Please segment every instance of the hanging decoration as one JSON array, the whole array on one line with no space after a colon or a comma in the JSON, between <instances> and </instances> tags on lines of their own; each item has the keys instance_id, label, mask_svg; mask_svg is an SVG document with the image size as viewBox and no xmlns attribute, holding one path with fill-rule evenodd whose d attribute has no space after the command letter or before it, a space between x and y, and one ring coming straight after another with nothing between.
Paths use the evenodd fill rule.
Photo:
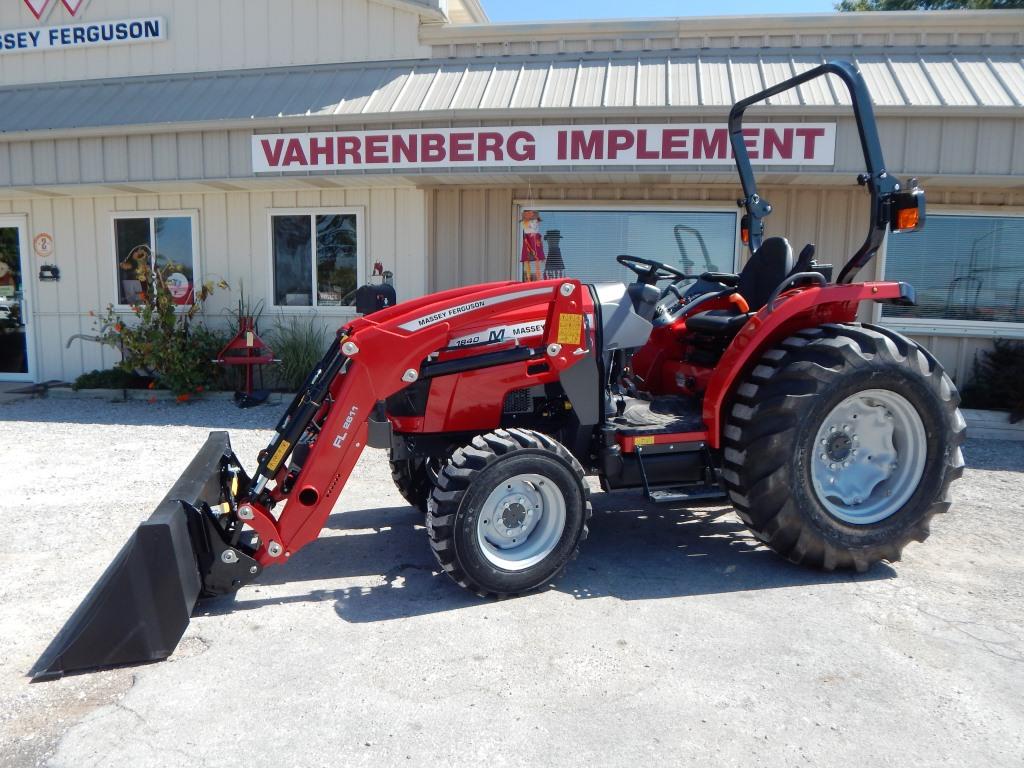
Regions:
<instances>
[{"instance_id":1,"label":"hanging decoration","mask_svg":"<svg viewBox=\"0 0 1024 768\"><path fill-rule=\"evenodd\" d=\"M543 275L543 268L542 264L545 260L544 246L540 230L540 224L542 220L538 212L534 210L525 210L522 214L522 238L521 261L523 268L522 280L528 282L541 279Z\"/></svg>"}]
</instances>

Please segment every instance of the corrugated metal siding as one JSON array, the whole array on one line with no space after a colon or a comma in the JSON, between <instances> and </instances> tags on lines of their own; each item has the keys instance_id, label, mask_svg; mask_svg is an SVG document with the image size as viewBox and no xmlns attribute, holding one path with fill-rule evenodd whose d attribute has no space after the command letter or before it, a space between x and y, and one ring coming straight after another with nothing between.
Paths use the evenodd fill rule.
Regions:
<instances>
[{"instance_id":1,"label":"corrugated metal siding","mask_svg":"<svg viewBox=\"0 0 1024 768\"><path fill-rule=\"evenodd\" d=\"M607 61L587 61L578 63L575 87L570 107L598 107L603 104L605 85L608 69Z\"/></svg>"},{"instance_id":2,"label":"corrugated metal siding","mask_svg":"<svg viewBox=\"0 0 1024 768\"><path fill-rule=\"evenodd\" d=\"M965 79L971 82L972 86L980 101L987 104L1007 106L1015 105L1010 96L1000 83L994 71L986 62L974 61L954 61L955 65L964 73Z\"/></svg>"},{"instance_id":3,"label":"corrugated metal siding","mask_svg":"<svg viewBox=\"0 0 1024 768\"><path fill-rule=\"evenodd\" d=\"M1000 85L1011 97L1017 106L1024 105L1024 71L1019 56L1013 57L993 57L985 61L991 69Z\"/></svg>"},{"instance_id":4,"label":"corrugated metal siding","mask_svg":"<svg viewBox=\"0 0 1024 768\"><path fill-rule=\"evenodd\" d=\"M453 97L451 108L456 110L475 109L479 107L493 73L493 69L471 70L467 68L457 91Z\"/></svg>"},{"instance_id":5,"label":"corrugated metal siding","mask_svg":"<svg viewBox=\"0 0 1024 768\"><path fill-rule=\"evenodd\" d=\"M540 107L550 107L554 105L570 104L572 100L572 92L576 79L577 63L560 63L551 65L540 103Z\"/></svg>"},{"instance_id":6,"label":"corrugated metal siding","mask_svg":"<svg viewBox=\"0 0 1024 768\"><path fill-rule=\"evenodd\" d=\"M241 285L252 298L270 299L270 247L267 234L267 211L271 208L306 208L363 206L366 267L378 260L395 273L396 290L402 299L422 295L427 289L426 193L420 190L384 188L193 194L175 194L18 200L0 200L0 215L26 215L29 232L51 231L57 244L62 280L36 287L33 316L38 379L72 380L84 371L111 367L119 358L112 350L91 342L64 344L73 334L94 332L90 314L115 301L114 258L111 217L116 212L176 210L198 210L200 273L207 278L223 277L234 289L215 293L207 305L206 319L214 326L223 323L224 311L232 306ZM324 311L319 318L331 333L338 327L339 317ZM287 309L274 309L270 315L288 314Z\"/></svg>"},{"instance_id":7,"label":"corrugated metal siding","mask_svg":"<svg viewBox=\"0 0 1024 768\"><path fill-rule=\"evenodd\" d=\"M432 292L479 282L513 279L514 269L512 258L514 227L513 190L507 187L489 189L437 189L428 191L426 212L429 220L427 265L429 277L428 290Z\"/></svg>"},{"instance_id":8,"label":"corrugated metal siding","mask_svg":"<svg viewBox=\"0 0 1024 768\"><path fill-rule=\"evenodd\" d=\"M520 74L520 67L509 63L502 63L493 65L492 73L479 105L481 109L499 109L508 108Z\"/></svg>"},{"instance_id":9,"label":"corrugated metal siding","mask_svg":"<svg viewBox=\"0 0 1024 768\"><path fill-rule=\"evenodd\" d=\"M681 106L700 102L699 89L696 61L680 61L669 59L667 63L667 77L669 82L668 95L668 106Z\"/></svg>"},{"instance_id":10,"label":"corrugated metal siding","mask_svg":"<svg viewBox=\"0 0 1024 768\"><path fill-rule=\"evenodd\" d=\"M762 71L765 87L770 87L796 75L791 60L766 58L761 61ZM800 105L800 95L798 90L789 90L770 98L769 104L776 105Z\"/></svg>"},{"instance_id":11,"label":"corrugated metal siding","mask_svg":"<svg viewBox=\"0 0 1024 768\"><path fill-rule=\"evenodd\" d=\"M42 53L4 54L2 80L5 84L66 81L94 78L315 64L319 62L357 61L429 57L432 49L418 42L419 16L416 12L365 0L184 0L89 0L84 18L89 21L161 16L167 20L167 41ZM23 3L9 0L0 4L0 30L33 28L39 25ZM59 25L72 20L59 6L46 20L46 25Z\"/></svg>"},{"instance_id":12,"label":"corrugated metal siding","mask_svg":"<svg viewBox=\"0 0 1024 768\"><path fill-rule=\"evenodd\" d=\"M786 58L751 55L674 57L668 53L579 59L531 58L523 61L474 59L443 64L418 62L339 65L136 78L0 88L0 132L226 120L289 118L313 114L392 116L443 112L450 109L567 109L604 106L615 108L677 108L728 107L736 100L821 63L821 57ZM956 56L860 55L856 57L877 106L905 108L947 106L998 108L1024 103L1024 64L1018 59L960 52ZM812 82L772 100L775 106L807 105L827 108L850 103L844 87L833 78Z\"/></svg>"}]
</instances>

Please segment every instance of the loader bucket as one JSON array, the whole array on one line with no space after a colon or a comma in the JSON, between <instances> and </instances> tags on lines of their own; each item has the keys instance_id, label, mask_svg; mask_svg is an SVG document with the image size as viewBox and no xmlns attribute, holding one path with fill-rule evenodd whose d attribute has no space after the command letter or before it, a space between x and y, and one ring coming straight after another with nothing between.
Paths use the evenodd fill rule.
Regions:
<instances>
[{"instance_id":1,"label":"loader bucket","mask_svg":"<svg viewBox=\"0 0 1024 768\"><path fill-rule=\"evenodd\" d=\"M191 612L203 588L195 539L196 522L189 519L204 502L214 506L222 501L222 479L225 462L234 459L227 432L211 432L207 441L147 521L142 522L28 674L36 681L56 678L68 673L91 671L106 667L162 660L171 654L187 627Z\"/></svg>"}]
</instances>

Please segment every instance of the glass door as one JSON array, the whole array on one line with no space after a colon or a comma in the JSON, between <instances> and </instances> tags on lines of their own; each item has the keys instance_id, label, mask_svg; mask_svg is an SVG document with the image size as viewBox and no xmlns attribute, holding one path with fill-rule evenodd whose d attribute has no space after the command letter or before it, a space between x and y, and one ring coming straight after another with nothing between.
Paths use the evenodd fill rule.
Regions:
<instances>
[{"instance_id":1,"label":"glass door","mask_svg":"<svg viewBox=\"0 0 1024 768\"><path fill-rule=\"evenodd\" d=\"M26 281L29 277L25 270L29 263L25 251L24 227L20 221L0 219L0 380L31 380L33 371L30 358L29 327L30 316L26 303L28 291Z\"/></svg>"}]
</instances>

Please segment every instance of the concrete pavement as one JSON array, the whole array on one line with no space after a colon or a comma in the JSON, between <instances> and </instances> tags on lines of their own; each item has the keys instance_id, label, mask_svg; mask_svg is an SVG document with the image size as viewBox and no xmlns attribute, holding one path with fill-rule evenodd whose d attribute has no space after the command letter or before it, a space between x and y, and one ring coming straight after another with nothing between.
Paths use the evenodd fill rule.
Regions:
<instances>
[{"instance_id":1,"label":"concrete pavement","mask_svg":"<svg viewBox=\"0 0 1024 768\"><path fill-rule=\"evenodd\" d=\"M231 427L235 448L250 465L278 414L275 408L238 411L224 402L187 406L33 400L0 407L0 446L8 476L0 513L10 530L0 546L0 766L53 766L526 765L956 765L1019 766L1024 760L1024 606L1022 599L1024 444L972 441L965 448L969 469L956 488L954 511L935 522L929 542L908 546L903 562L862 574L827 575L790 565L756 544L728 509L714 506L691 512L643 505L637 495L596 495L591 537L554 590L498 603L469 596L437 572L419 517L393 489L383 452L367 452L320 539L234 598L202 603L175 655L167 662L30 685L23 675L141 518L145 517L202 442L208 428Z\"/></svg>"}]
</instances>

